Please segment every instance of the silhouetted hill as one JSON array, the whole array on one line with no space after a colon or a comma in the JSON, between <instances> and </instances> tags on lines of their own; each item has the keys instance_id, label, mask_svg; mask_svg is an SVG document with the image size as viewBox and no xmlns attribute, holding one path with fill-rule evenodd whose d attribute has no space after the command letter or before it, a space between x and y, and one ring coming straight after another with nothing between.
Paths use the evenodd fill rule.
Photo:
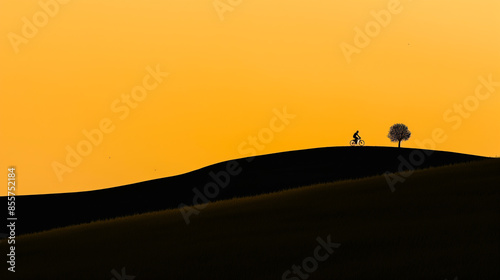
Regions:
<instances>
[{"instance_id":1,"label":"silhouetted hill","mask_svg":"<svg viewBox=\"0 0 500 280\"><path fill-rule=\"evenodd\" d=\"M105 219L178 207L180 203L192 206L195 195L194 187L204 194L204 186L217 181L210 174L218 174L220 179L226 178L219 172L233 171L233 175L229 176L230 180L225 188L216 187L212 184L210 190L215 193L219 190L217 195L210 199L212 201L254 195L325 182L331 182L344 179L359 178L397 171L402 161L415 162L421 160L415 156L418 153L425 156L423 163L414 167L423 168L484 159L483 157L454 153L403 148L373 147L332 147L286 152L224 162L209 166L186 174L95 191L61 194L22 196L16 197L16 209L19 220L16 230L18 234L40 231L101 219ZM1 203L7 205L6 198L2 196ZM424 154L433 152L429 157ZM416 157L410 160L410 154Z\"/></svg>"},{"instance_id":2,"label":"silhouetted hill","mask_svg":"<svg viewBox=\"0 0 500 280\"><path fill-rule=\"evenodd\" d=\"M209 203L201 214L192 219L188 227L177 209L161 211L62 228L18 237L16 243L17 271L13 274L5 269L0 271L0 279L112 279L123 279L110 271L115 270L139 279L209 279L226 280L309 279L342 280L393 279L417 280L426 279L500 279L500 185L500 159L491 159L414 171L393 193L388 191L385 176L377 176L297 188L274 193ZM8 244L0 243L0 252L8 252ZM336 243L335 248L319 244Z\"/></svg>"}]
</instances>

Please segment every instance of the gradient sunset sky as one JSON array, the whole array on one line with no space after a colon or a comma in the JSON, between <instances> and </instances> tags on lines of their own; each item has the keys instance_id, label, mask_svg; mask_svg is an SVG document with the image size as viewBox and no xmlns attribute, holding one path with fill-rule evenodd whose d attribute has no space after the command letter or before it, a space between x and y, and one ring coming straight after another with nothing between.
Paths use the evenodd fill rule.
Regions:
<instances>
[{"instance_id":1,"label":"gradient sunset sky","mask_svg":"<svg viewBox=\"0 0 500 280\"><path fill-rule=\"evenodd\" d=\"M183 173L222 161L249 156L250 143L247 137L269 132L278 111L294 115L270 136L259 147L258 154L331 146L346 146L357 129L368 146L398 146L387 138L388 128L395 123L405 123L413 135L402 147L420 147L419 143L440 134L434 149L494 157L500 155L500 0L442 1L405 1L267 0L217 1L209 0L39 1L0 0L0 33L5 37L0 43L0 132L0 167L17 167L19 195L83 191L110 187ZM76 150L79 143L87 139L83 131L92 132L102 126L107 130L88 154L72 167L67 164L68 149ZM140 99L124 101L122 95L130 96L133 90ZM54 171L64 165L72 172Z\"/></svg>"}]
</instances>

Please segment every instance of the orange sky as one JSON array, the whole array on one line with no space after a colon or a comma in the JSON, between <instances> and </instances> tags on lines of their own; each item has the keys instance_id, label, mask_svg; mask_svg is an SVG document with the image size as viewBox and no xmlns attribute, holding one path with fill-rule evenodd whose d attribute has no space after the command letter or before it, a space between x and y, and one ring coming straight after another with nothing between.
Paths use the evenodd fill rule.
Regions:
<instances>
[{"instance_id":1,"label":"orange sky","mask_svg":"<svg viewBox=\"0 0 500 280\"><path fill-rule=\"evenodd\" d=\"M64 1L46 0L36 1L0 0L0 33L4 36L0 43L0 167L16 166L18 173L18 195L80 191L110 187L182 173L224 160L249 156L251 144L248 136L257 136L258 154L327 146L345 146L356 129L369 146L397 146L386 137L389 127L398 121L406 124L412 132L411 140L402 143L402 147L419 147L418 142L431 138L436 128L446 135L437 141L435 149L498 157L500 148L499 114L500 96L500 2L495 0L445 1L343 1L321 0L303 1L279 0L205 1L196 0L134 1ZM96 132L103 121L104 132L89 146L83 130ZM76 151L78 146L85 156L67 163L68 147ZM285 109L292 117L283 121L275 117Z\"/></svg>"}]
</instances>

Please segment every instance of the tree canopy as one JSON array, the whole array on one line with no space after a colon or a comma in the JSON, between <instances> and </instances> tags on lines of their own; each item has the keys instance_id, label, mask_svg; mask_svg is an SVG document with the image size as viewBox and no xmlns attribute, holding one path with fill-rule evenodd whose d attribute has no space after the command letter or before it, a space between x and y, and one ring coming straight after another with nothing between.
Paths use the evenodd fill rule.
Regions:
<instances>
[{"instance_id":1,"label":"tree canopy","mask_svg":"<svg viewBox=\"0 0 500 280\"><path fill-rule=\"evenodd\" d=\"M411 133L406 125L405 125L401 123L397 123L390 127L390 128L389 132L387 136L391 141L392 142L398 142L398 147L400 147L401 141L405 141L409 139L411 135Z\"/></svg>"}]
</instances>

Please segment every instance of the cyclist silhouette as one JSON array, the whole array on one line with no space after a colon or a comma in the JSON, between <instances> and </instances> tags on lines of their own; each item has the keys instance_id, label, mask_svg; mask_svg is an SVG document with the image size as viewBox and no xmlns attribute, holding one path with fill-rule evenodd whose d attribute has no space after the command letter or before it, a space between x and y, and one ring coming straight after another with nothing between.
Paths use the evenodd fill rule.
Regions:
<instances>
[{"instance_id":1,"label":"cyclist silhouette","mask_svg":"<svg viewBox=\"0 0 500 280\"><path fill-rule=\"evenodd\" d=\"M355 143L358 144L358 143L361 138L358 133L360 132L358 131L356 131L353 136Z\"/></svg>"}]
</instances>

